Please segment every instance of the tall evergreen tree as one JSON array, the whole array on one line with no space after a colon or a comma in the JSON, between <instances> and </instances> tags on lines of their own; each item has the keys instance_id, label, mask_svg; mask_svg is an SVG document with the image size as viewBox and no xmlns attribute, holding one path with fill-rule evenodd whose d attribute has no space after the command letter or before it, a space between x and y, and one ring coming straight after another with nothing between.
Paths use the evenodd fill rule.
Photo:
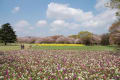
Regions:
<instances>
[{"instance_id":1,"label":"tall evergreen tree","mask_svg":"<svg viewBox=\"0 0 120 80\"><path fill-rule=\"evenodd\" d=\"M1 27L0 29L0 44L2 41L2 37L1 36L2 32L1 31Z\"/></svg>"},{"instance_id":2,"label":"tall evergreen tree","mask_svg":"<svg viewBox=\"0 0 120 80\"><path fill-rule=\"evenodd\" d=\"M16 36L15 32L12 27L9 23L4 24L2 25L0 33L1 33L1 38L2 42L6 43L4 44L7 45L7 43L14 43L16 40Z\"/></svg>"}]
</instances>

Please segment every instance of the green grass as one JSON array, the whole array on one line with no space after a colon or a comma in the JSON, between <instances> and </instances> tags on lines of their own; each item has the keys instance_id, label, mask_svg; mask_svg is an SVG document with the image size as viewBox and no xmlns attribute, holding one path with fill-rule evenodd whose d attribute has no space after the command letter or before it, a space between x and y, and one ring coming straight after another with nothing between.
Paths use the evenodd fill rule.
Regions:
<instances>
[{"instance_id":1,"label":"green grass","mask_svg":"<svg viewBox=\"0 0 120 80\"><path fill-rule=\"evenodd\" d=\"M11 51L16 50L20 50L20 46L0 46L0 51Z\"/></svg>"},{"instance_id":2,"label":"green grass","mask_svg":"<svg viewBox=\"0 0 120 80\"><path fill-rule=\"evenodd\" d=\"M94 51L113 51L114 49L114 47L108 46L87 46L75 47L71 46L73 47L64 46L64 47L59 46L61 47L55 46L50 47L52 46L43 46L45 47L41 46L43 47L37 46L35 46L31 49L38 50L81 50Z\"/></svg>"},{"instance_id":3,"label":"green grass","mask_svg":"<svg viewBox=\"0 0 120 80\"><path fill-rule=\"evenodd\" d=\"M41 46L43 47L38 46L34 46L33 45L32 50L79 50L92 51L113 51L114 49L114 47L110 46L82 46L78 47L68 46ZM18 44L13 44L15 45L11 45L3 46L5 45L1 46L0 47L0 51L9 51L16 50L20 50L20 45ZM25 46L31 45L29 44L25 44Z\"/></svg>"},{"instance_id":4,"label":"green grass","mask_svg":"<svg viewBox=\"0 0 120 80\"><path fill-rule=\"evenodd\" d=\"M0 51L10 51L17 50L21 50L20 45L21 44L13 43L8 43L5 47L5 45L1 43L0 46ZM23 44L26 46L31 45L29 44Z\"/></svg>"}]
</instances>

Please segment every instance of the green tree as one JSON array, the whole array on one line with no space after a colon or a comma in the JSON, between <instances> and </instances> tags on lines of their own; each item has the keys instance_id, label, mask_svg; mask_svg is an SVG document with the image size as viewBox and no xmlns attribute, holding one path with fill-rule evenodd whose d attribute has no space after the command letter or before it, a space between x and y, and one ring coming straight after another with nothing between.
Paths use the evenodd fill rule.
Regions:
<instances>
[{"instance_id":1,"label":"green tree","mask_svg":"<svg viewBox=\"0 0 120 80\"><path fill-rule=\"evenodd\" d=\"M7 45L7 43L14 43L16 40L16 36L15 32L12 27L9 23L5 23L7 24L3 24L1 27L0 34L2 42L6 44L4 45Z\"/></svg>"},{"instance_id":2,"label":"green tree","mask_svg":"<svg viewBox=\"0 0 120 80\"><path fill-rule=\"evenodd\" d=\"M72 35L68 36L68 37L76 39L78 38L78 35Z\"/></svg>"},{"instance_id":3,"label":"green tree","mask_svg":"<svg viewBox=\"0 0 120 80\"><path fill-rule=\"evenodd\" d=\"M1 29L0 27L0 43L2 43L2 39L1 34L2 34Z\"/></svg>"},{"instance_id":4,"label":"green tree","mask_svg":"<svg viewBox=\"0 0 120 80\"><path fill-rule=\"evenodd\" d=\"M89 45L91 44L91 39L93 34L90 32L86 31L82 31L78 33L78 38L82 39L82 40L84 44Z\"/></svg>"},{"instance_id":5,"label":"green tree","mask_svg":"<svg viewBox=\"0 0 120 80\"><path fill-rule=\"evenodd\" d=\"M101 37L101 45L109 45L110 44L109 41L109 33L105 33L107 34L103 34Z\"/></svg>"},{"instance_id":6,"label":"green tree","mask_svg":"<svg viewBox=\"0 0 120 80\"><path fill-rule=\"evenodd\" d=\"M112 44L116 44L120 45L120 21L118 22L116 22L113 24L112 25L109 29L110 33L110 41Z\"/></svg>"},{"instance_id":7,"label":"green tree","mask_svg":"<svg viewBox=\"0 0 120 80\"><path fill-rule=\"evenodd\" d=\"M118 18L118 22L116 22L111 26L109 30L110 32L110 43L114 44L118 44L119 46L119 52L120 50L120 0L110 0L109 4L108 2L108 7L111 7L113 9L117 9L116 15Z\"/></svg>"}]
</instances>

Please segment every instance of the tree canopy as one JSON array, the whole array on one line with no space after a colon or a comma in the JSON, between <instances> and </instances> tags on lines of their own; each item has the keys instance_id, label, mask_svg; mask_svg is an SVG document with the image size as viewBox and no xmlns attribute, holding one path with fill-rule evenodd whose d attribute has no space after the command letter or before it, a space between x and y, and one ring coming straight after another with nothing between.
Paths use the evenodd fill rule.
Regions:
<instances>
[{"instance_id":1,"label":"tree canopy","mask_svg":"<svg viewBox=\"0 0 120 80\"><path fill-rule=\"evenodd\" d=\"M2 43L2 39L1 35L2 33L1 28L0 31L0 43Z\"/></svg>"},{"instance_id":2,"label":"tree canopy","mask_svg":"<svg viewBox=\"0 0 120 80\"><path fill-rule=\"evenodd\" d=\"M68 36L68 37L76 39L78 38L78 35L72 35Z\"/></svg>"},{"instance_id":3,"label":"tree canopy","mask_svg":"<svg viewBox=\"0 0 120 80\"><path fill-rule=\"evenodd\" d=\"M104 34L101 36L101 45L109 45L110 44L109 39L110 34L108 33Z\"/></svg>"},{"instance_id":4,"label":"tree canopy","mask_svg":"<svg viewBox=\"0 0 120 80\"><path fill-rule=\"evenodd\" d=\"M109 29L110 33L110 42L113 44L119 44L120 46L120 21L117 22L113 24L112 25Z\"/></svg>"},{"instance_id":5,"label":"tree canopy","mask_svg":"<svg viewBox=\"0 0 120 80\"><path fill-rule=\"evenodd\" d=\"M5 46L7 43L14 43L16 40L16 36L15 32L12 27L9 23L5 23L7 24L3 24L0 29L0 42L1 40L4 44L5 42Z\"/></svg>"},{"instance_id":6,"label":"tree canopy","mask_svg":"<svg viewBox=\"0 0 120 80\"><path fill-rule=\"evenodd\" d=\"M118 21L117 21L114 23L112 25L109 29L110 35L110 43L113 44L119 44L120 46L120 0L110 0L107 4L107 6L113 9L117 9L116 16L118 17Z\"/></svg>"},{"instance_id":7,"label":"tree canopy","mask_svg":"<svg viewBox=\"0 0 120 80\"><path fill-rule=\"evenodd\" d=\"M84 44L89 45L91 44L92 33L91 33L87 31L82 31L78 33L78 37L81 38Z\"/></svg>"}]
</instances>

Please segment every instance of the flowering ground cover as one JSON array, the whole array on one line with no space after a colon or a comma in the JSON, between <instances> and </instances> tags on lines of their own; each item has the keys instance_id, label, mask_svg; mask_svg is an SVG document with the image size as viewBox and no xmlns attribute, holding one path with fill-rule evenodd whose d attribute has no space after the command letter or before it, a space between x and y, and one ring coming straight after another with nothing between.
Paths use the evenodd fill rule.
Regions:
<instances>
[{"instance_id":1,"label":"flowering ground cover","mask_svg":"<svg viewBox=\"0 0 120 80\"><path fill-rule=\"evenodd\" d=\"M73 47L78 46L86 46L83 44L34 44L32 45L43 46L75 46Z\"/></svg>"},{"instance_id":2,"label":"flowering ground cover","mask_svg":"<svg viewBox=\"0 0 120 80\"><path fill-rule=\"evenodd\" d=\"M23 50L21 51L15 51L7 52L3 54L0 55L0 80L119 80L120 78L120 56L117 56L113 54L109 51L86 51L68 50L36 50L38 51L30 50Z\"/></svg>"}]
</instances>

